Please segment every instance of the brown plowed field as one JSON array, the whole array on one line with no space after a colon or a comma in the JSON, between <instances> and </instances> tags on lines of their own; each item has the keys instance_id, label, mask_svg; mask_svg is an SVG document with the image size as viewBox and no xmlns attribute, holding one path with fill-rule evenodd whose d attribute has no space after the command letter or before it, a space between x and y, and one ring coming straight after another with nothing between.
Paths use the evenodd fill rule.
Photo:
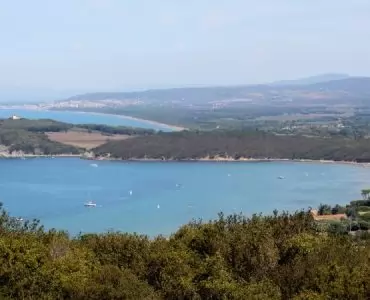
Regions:
<instances>
[{"instance_id":1,"label":"brown plowed field","mask_svg":"<svg viewBox=\"0 0 370 300\"><path fill-rule=\"evenodd\" d=\"M114 135L110 136L104 135L98 132L92 132L92 133L76 131L69 131L67 132L52 132L46 133L50 140L55 141L73 146L87 149L91 149L101 145L111 140L122 140L130 137L126 135Z\"/></svg>"}]
</instances>

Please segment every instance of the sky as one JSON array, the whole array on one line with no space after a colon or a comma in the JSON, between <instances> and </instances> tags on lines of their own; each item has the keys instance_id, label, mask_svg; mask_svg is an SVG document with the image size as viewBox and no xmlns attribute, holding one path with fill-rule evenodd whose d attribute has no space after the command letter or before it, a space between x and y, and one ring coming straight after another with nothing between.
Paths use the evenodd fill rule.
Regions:
<instances>
[{"instance_id":1,"label":"sky","mask_svg":"<svg viewBox=\"0 0 370 300\"><path fill-rule=\"evenodd\" d=\"M370 0L171 0L65 0L61 1L43 0L0 0L0 100L42 100L70 96L77 93L101 91L123 91L141 89L190 86L254 84L286 79L292 79L324 73L346 73L359 76L370 76Z\"/></svg>"}]
</instances>

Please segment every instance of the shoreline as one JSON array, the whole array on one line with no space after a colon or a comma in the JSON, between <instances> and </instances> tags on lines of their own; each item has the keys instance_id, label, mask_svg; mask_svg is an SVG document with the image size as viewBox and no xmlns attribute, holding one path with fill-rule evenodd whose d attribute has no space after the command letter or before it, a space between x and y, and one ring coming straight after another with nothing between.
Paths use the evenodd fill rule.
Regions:
<instances>
[{"instance_id":1,"label":"shoreline","mask_svg":"<svg viewBox=\"0 0 370 300\"><path fill-rule=\"evenodd\" d=\"M311 163L328 164L340 164L361 166L366 167L370 167L370 162L366 163L365 162L345 161L324 160L304 159L295 159L273 158L260 159L254 158L242 158L238 159L224 158L216 158L212 159L210 158L188 159L164 159L142 158L141 159L135 158L128 159L105 157L81 157L88 160L107 161L111 161L134 162L182 162L186 163L189 162L200 163L205 162L236 163L256 163L279 162Z\"/></svg>"},{"instance_id":2,"label":"shoreline","mask_svg":"<svg viewBox=\"0 0 370 300\"><path fill-rule=\"evenodd\" d=\"M121 119L133 120L134 121L140 121L149 124L156 125L169 128L170 129L174 131L180 131L187 130L188 128L159 122L151 120L134 117L125 115L121 115L109 113L97 112L81 111L69 110L65 110L41 108L33 108L11 107L5 108L7 107L1 107L0 109L3 110L10 110L15 109L35 111L57 112L67 112L81 114L88 114L104 116L112 116L117 117ZM140 128L144 128L142 127L137 127ZM124 126L126 125L122 125L120 126ZM126 127L130 127L132 126L128 126Z\"/></svg>"},{"instance_id":3,"label":"shoreline","mask_svg":"<svg viewBox=\"0 0 370 300\"><path fill-rule=\"evenodd\" d=\"M56 112L54 111L68 112L84 114L90 114L104 116L114 116L122 119L126 119L135 121L139 121L154 125L156 125L166 127L174 131L181 131L189 129L184 127L168 124L167 124L151 120L134 117L125 115L121 115L108 113L94 112L83 111L63 110L52 110L46 109L48 110L43 110L45 111ZM126 125L121 125L124 126ZM129 127L131 126L126 126ZM143 127L138 127L141 128Z\"/></svg>"},{"instance_id":4,"label":"shoreline","mask_svg":"<svg viewBox=\"0 0 370 300\"><path fill-rule=\"evenodd\" d=\"M79 154L57 154L53 155L39 154L26 154L16 155L0 153L0 159L17 159L36 158L79 158L83 157Z\"/></svg>"},{"instance_id":5,"label":"shoreline","mask_svg":"<svg viewBox=\"0 0 370 300\"><path fill-rule=\"evenodd\" d=\"M325 164L349 165L365 167L370 167L370 162L366 163L365 162L345 161L323 160L305 159L294 159L272 158L268 159L246 158L237 159L223 158L217 158L213 159L209 158L189 159L164 159L142 158L140 159L136 158L126 159L106 157L95 157L87 156L83 154L59 154L53 155L39 154L25 154L19 155L15 154L11 154L7 155L0 155L0 159L15 159L38 158L79 158L85 160L101 161L124 162L147 162L180 163L212 163L216 162L223 163L257 163L280 162L306 163Z\"/></svg>"}]
</instances>

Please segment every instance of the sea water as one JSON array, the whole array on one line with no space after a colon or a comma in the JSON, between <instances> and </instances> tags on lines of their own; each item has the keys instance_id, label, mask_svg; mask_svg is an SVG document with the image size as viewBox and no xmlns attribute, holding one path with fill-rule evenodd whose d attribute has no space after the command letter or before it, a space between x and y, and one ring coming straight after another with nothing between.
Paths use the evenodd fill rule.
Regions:
<instances>
[{"instance_id":1,"label":"sea water","mask_svg":"<svg viewBox=\"0 0 370 300\"><path fill-rule=\"evenodd\" d=\"M172 131L173 128L164 124L153 123L148 121L137 119L128 118L123 116L110 115L91 113L74 112L64 111L31 110L23 109L0 109L0 118L10 118L13 114L23 118L34 119L43 119L45 118L75 124L103 124L115 126L121 125L122 126L135 127L148 128L156 130L168 131Z\"/></svg>"},{"instance_id":2,"label":"sea water","mask_svg":"<svg viewBox=\"0 0 370 300\"><path fill-rule=\"evenodd\" d=\"M143 233L152 236L159 234L168 235L182 225L193 219L207 220L217 218L217 213L222 211L226 214L242 212L249 216L255 213L272 213L273 209L293 211L310 207L317 207L320 203L343 204L360 197L360 189L370 188L370 168L350 165L335 164L281 162L252 163L236 162L125 162L101 161L95 162L73 158L34 158L25 160L17 159L0 159L0 200L11 215L25 219L38 218L45 227L67 230L72 234L83 232L102 232L112 230ZM90 200L96 202L97 207L88 208L83 205Z\"/></svg>"}]
</instances>

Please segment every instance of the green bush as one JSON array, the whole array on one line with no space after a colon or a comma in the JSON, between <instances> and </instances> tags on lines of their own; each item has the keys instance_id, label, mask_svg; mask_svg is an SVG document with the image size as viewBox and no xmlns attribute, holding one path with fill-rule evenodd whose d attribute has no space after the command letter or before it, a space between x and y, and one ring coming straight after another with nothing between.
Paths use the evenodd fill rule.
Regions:
<instances>
[{"instance_id":1,"label":"green bush","mask_svg":"<svg viewBox=\"0 0 370 300\"><path fill-rule=\"evenodd\" d=\"M363 220L364 221L370 222L370 212L366 212L366 213L359 215L359 219Z\"/></svg>"},{"instance_id":2,"label":"green bush","mask_svg":"<svg viewBox=\"0 0 370 300\"><path fill-rule=\"evenodd\" d=\"M358 208L357 206L357 211L360 212L370 212L370 206L359 206Z\"/></svg>"},{"instance_id":3,"label":"green bush","mask_svg":"<svg viewBox=\"0 0 370 300\"><path fill-rule=\"evenodd\" d=\"M346 213L347 209L346 207L342 206L341 206L337 204L337 206L336 204L333 208L332 206L331 213L334 214L341 214Z\"/></svg>"},{"instance_id":4,"label":"green bush","mask_svg":"<svg viewBox=\"0 0 370 300\"><path fill-rule=\"evenodd\" d=\"M369 230L370 228L370 222L363 221L359 221L358 224L359 224L359 228L362 230Z\"/></svg>"},{"instance_id":5,"label":"green bush","mask_svg":"<svg viewBox=\"0 0 370 300\"><path fill-rule=\"evenodd\" d=\"M333 221L328 224L328 229L326 230L330 233L337 234L347 234L348 230L347 228L347 224L344 222L337 221Z\"/></svg>"},{"instance_id":6,"label":"green bush","mask_svg":"<svg viewBox=\"0 0 370 300\"><path fill-rule=\"evenodd\" d=\"M45 231L35 222L19 222L0 208L0 299L113 299L144 300L179 299L236 299L367 299L370 294L370 287L367 283L370 272L370 236L360 234L354 237L345 233L346 222L330 222L328 232L318 232L315 221L308 212L284 213L267 216L255 215L250 218L236 214L228 216L220 214L218 219L209 222L195 221L183 226L169 238L157 237L151 239L137 234L120 233L88 234L70 238L65 232Z\"/></svg>"},{"instance_id":7,"label":"green bush","mask_svg":"<svg viewBox=\"0 0 370 300\"><path fill-rule=\"evenodd\" d=\"M350 206L357 206L355 207L362 206L370 206L370 200L355 200L350 202Z\"/></svg>"}]
</instances>

